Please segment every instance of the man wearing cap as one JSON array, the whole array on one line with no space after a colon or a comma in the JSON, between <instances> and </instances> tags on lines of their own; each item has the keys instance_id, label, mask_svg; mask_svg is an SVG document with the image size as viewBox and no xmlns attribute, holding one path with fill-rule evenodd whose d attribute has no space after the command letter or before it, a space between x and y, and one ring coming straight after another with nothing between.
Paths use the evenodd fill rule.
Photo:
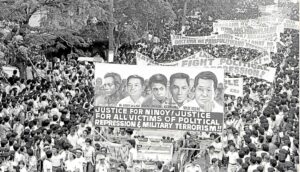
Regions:
<instances>
[{"instance_id":1,"label":"man wearing cap","mask_svg":"<svg viewBox=\"0 0 300 172\"><path fill-rule=\"evenodd\" d=\"M135 75L130 75L127 79L127 90L129 94L130 95L126 97L118 102L117 106L122 107L141 107L142 104L144 100L144 97L142 96L144 88L144 80L141 76Z\"/></svg>"},{"instance_id":2,"label":"man wearing cap","mask_svg":"<svg viewBox=\"0 0 300 172\"><path fill-rule=\"evenodd\" d=\"M97 164L96 165L96 172L108 172L110 168L110 166L105 160L105 156L101 154L98 156L98 158L99 160Z\"/></svg>"},{"instance_id":3,"label":"man wearing cap","mask_svg":"<svg viewBox=\"0 0 300 172\"><path fill-rule=\"evenodd\" d=\"M217 89L218 81L216 76L213 72L207 71L206 71L199 73L195 78L194 85L193 89L195 93L195 99L183 105L183 110L196 110L202 112L218 112L223 113L223 106L222 106L214 100L215 96L215 90Z\"/></svg>"},{"instance_id":4,"label":"man wearing cap","mask_svg":"<svg viewBox=\"0 0 300 172\"><path fill-rule=\"evenodd\" d=\"M75 150L76 154L76 159L74 160L75 168L76 170L77 168L78 172L85 172L86 166L86 161L84 157L82 156L83 152L82 154L82 149L79 148Z\"/></svg>"}]
</instances>

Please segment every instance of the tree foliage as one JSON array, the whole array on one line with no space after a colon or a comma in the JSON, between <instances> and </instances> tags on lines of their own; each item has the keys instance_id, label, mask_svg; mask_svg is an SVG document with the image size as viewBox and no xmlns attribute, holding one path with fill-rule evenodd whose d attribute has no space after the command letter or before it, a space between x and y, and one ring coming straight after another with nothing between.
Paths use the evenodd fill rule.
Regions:
<instances>
[{"instance_id":1,"label":"tree foliage","mask_svg":"<svg viewBox=\"0 0 300 172\"><path fill-rule=\"evenodd\" d=\"M176 15L173 10L171 5L168 1L162 0L142 0L138 1L134 0L115 0L114 7L114 14L115 22L117 30L117 42L121 43L134 41L141 38L145 31L149 30L150 28L157 31L156 35L159 35L163 28L165 23L171 23L176 19Z\"/></svg>"}]
</instances>

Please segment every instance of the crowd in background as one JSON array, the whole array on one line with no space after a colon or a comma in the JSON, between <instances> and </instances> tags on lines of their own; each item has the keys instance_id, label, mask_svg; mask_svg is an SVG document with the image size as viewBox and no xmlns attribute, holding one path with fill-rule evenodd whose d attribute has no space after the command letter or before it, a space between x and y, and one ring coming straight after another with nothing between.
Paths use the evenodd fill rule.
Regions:
<instances>
[{"instance_id":1,"label":"crowd in background","mask_svg":"<svg viewBox=\"0 0 300 172\"><path fill-rule=\"evenodd\" d=\"M2 77L0 89L0 171L13 171L28 172L43 171L90 172L107 171L113 168L117 171L128 171L127 167L132 166L134 153L135 142L132 138L132 129L121 128L117 133L113 132L113 128L94 129L93 124L94 68L93 62L78 62L76 54L70 54L66 56L57 57L50 60L42 56L28 60L27 48L23 41L24 32L12 23L1 29L0 58L7 60L19 67L20 77L16 70L11 77ZM200 137L215 140L205 151L193 151L179 150L179 148L199 148L199 143L195 141L200 136L196 133L187 132L181 140L174 142L174 159L171 164L157 163L157 171L180 170L186 172L201 168L211 172L221 170L232 172L268 172L299 171L299 62L299 34L297 30L285 29L280 39L286 45L280 48L277 53L272 53L272 62L268 65L276 68L276 77L272 84L260 79L243 76L244 82L244 97L237 97L226 95L224 99L225 113L225 128L222 134L209 134ZM149 36L151 41L147 40L141 40L132 45L127 44L122 46L116 57L116 61L122 64L135 64L135 50L161 63L178 60L203 50L215 57L230 58L248 62L261 54L256 50L232 47L227 45L170 46L170 33L179 33L182 29L179 22L171 26L166 26L162 37L153 42L154 34ZM224 14L209 14L199 11L198 18L188 17L185 31L181 33L190 36L201 36L210 35L212 31L212 23L221 16L225 16L223 19L234 19L230 16L226 17ZM109 148L100 144L111 137L123 137L124 152L129 152L127 156L123 154L118 163L113 163ZM241 4L241 9L253 9L250 4ZM256 18L260 14L253 12L246 18ZM16 54L8 54L10 48L17 48ZM293 10L293 19L300 14ZM206 163L199 163L199 159L204 158ZM241 12L239 19L246 19Z\"/></svg>"}]
</instances>

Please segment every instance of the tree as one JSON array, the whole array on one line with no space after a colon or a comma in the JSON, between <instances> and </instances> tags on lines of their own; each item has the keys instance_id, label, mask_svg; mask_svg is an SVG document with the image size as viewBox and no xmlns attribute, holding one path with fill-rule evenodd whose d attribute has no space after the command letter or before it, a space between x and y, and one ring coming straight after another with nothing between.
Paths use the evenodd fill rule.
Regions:
<instances>
[{"instance_id":1,"label":"tree","mask_svg":"<svg viewBox=\"0 0 300 172\"><path fill-rule=\"evenodd\" d=\"M154 34L158 36L162 34L164 27L165 23L172 23L176 19L176 15L173 10L171 5L168 1L162 0L142 0L138 1L134 0L115 0L114 7L114 15L116 27L116 44L117 46L123 43L126 43L138 40L144 35L145 31L151 30L155 31Z\"/></svg>"},{"instance_id":2,"label":"tree","mask_svg":"<svg viewBox=\"0 0 300 172\"><path fill-rule=\"evenodd\" d=\"M103 40L107 40L106 36L108 15L107 10L107 2L104 0L14 0L2 0L0 6L0 18L18 23L26 32L25 42L28 47L34 46L35 47L40 46L46 52L57 51L60 49L71 49L71 52L80 52L79 48L85 48L91 45L94 41ZM42 19L38 28L31 28L28 24L31 17L40 12L45 12L46 14Z\"/></svg>"}]
</instances>

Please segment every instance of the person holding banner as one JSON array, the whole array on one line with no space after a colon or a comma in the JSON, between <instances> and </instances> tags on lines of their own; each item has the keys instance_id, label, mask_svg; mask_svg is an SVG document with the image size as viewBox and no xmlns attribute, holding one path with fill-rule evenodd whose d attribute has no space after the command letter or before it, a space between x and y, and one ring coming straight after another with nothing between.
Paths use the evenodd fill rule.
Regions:
<instances>
[{"instance_id":1,"label":"person holding banner","mask_svg":"<svg viewBox=\"0 0 300 172\"><path fill-rule=\"evenodd\" d=\"M195 93L195 99L183 105L182 109L187 110L195 110L203 112L218 112L223 113L223 107L214 100L215 96L215 91L217 90L218 82L216 75L212 72L209 71L205 71L200 73L195 77L194 85L193 89Z\"/></svg>"},{"instance_id":2,"label":"person holding banner","mask_svg":"<svg viewBox=\"0 0 300 172\"><path fill-rule=\"evenodd\" d=\"M130 95L126 97L118 102L117 106L120 107L129 107L127 106L134 107L141 107L142 104L144 100L144 97L142 96L144 88L144 79L141 77L137 75L132 75L127 78L127 90L129 94Z\"/></svg>"},{"instance_id":3,"label":"person holding banner","mask_svg":"<svg viewBox=\"0 0 300 172\"><path fill-rule=\"evenodd\" d=\"M116 73L107 73L104 77L104 83L103 85L104 95L101 95L95 98L95 105L98 106L113 106L117 104L119 100L123 98L122 92L121 89L122 80L120 75Z\"/></svg>"},{"instance_id":4,"label":"person holding banner","mask_svg":"<svg viewBox=\"0 0 300 172\"><path fill-rule=\"evenodd\" d=\"M173 108L178 109L184 104L188 102L188 95L190 91L190 76L184 73L176 73L170 76L170 90L172 97L171 99L170 97L169 104L170 108Z\"/></svg>"},{"instance_id":5,"label":"person holding banner","mask_svg":"<svg viewBox=\"0 0 300 172\"><path fill-rule=\"evenodd\" d=\"M165 106L163 105L167 105L168 101L167 96L167 81L168 83L166 76L162 74L154 74L156 75L152 75L149 80L149 85L151 89L152 93L152 96L150 96L144 100L143 104L142 102L142 107L152 107L161 108Z\"/></svg>"}]
</instances>

